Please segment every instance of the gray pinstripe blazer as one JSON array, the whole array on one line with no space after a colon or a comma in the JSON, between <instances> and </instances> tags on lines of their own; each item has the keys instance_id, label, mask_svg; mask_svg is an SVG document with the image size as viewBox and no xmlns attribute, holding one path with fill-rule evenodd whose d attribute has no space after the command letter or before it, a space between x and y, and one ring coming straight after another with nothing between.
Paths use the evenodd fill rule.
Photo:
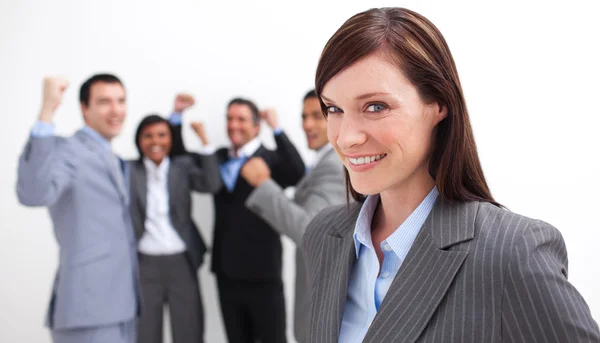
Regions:
<instances>
[{"instance_id":1,"label":"gray pinstripe blazer","mask_svg":"<svg viewBox=\"0 0 600 343\"><path fill-rule=\"evenodd\" d=\"M365 337L365 342L600 342L600 332L583 298L567 280L567 254L564 242L558 230L546 223L521 216L485 203L478 202L450 204L440 197L405 259ZM361 204L351 204L324 210L308 226L303 245L311 287L312 304L309 331L309 342L328 343L338 341L349 278L356 258L352 235Z\"/></svg>"}]
</instances>

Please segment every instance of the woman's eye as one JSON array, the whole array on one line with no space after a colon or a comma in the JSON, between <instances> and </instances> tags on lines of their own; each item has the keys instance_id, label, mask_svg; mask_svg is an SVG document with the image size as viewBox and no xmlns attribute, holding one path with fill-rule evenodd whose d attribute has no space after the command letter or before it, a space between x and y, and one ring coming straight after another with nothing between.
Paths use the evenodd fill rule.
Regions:
<instances>
[{"instance_id":1,"label":"woman's eye","mask_svg":"<svg viewBox=\"0 0 600 343\"><path fill-rule=\"evenodd\" d=\"M386 107L386 106L382 104L372 104L368 106L367 109L368 112L379 112L387 108Z\"/></svg>"},{"instance_id":2,"label":"woman's eye","mask_svg":"<svg viewBox=\"0 0 600 343\"><path fill-rule=\"evenodd\" d=\"M326 108L328 113L341 113L342 111L341 109L335 106L329 106Z\"/></svg>"}]
</instances>

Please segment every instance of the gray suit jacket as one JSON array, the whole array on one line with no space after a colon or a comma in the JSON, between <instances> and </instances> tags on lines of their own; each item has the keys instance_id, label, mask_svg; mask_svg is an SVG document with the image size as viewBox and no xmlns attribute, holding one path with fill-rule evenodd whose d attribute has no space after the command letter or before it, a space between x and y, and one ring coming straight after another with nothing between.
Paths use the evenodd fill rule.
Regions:
<instances>
[{"instance_id":1,"label":"gray suit jacket","mask_svg":"<svg viewBox=\"0 0 600 343\"><path fill-rule=\"evenodd\" d=\"M191 266L194 271L199 268L203 261L204 254L207 250L206 245L192 219L191 212L191 191L213 193L219 190L222 184L220 178L218 161L216 155L208 155L187 154L174 157L171 161L168 173L169 206L171 223L186 245L186 255ZM130 208L137 240L141 238L145 230L147 195L147 182L146 169L141 159L134 161L129 161L131 168L131 179L130 183L131 201Z\"/></svg>"},{"instance_id":2,"label":"gray suit jacket","mask_svg":"<svg viewBox=\"0 0 600 343\"><path fill-rule=\"evenodd\" d=\"M600 333L583 298L567 280L567 253L561 234L549 224L521 216L485 203L477 202L450 204L440 197L405 259L365 337L365 342L600 342ZM313 296L309 341L323 343L338 342L349 277L356 258L352 235L361 204L354 204L324 211L309 225L303 247L307 261Z\"/></svg>"},{"instance_id":3,"label":"gray suit jacket","mask_svg":"<svg viewBox=\"0 0 600 343\"><path fill-rule=\"evenodd\" d=\"M128 209L128 193L123 183L118 181L121 176L118 169L111 166L112 153L83 131L79 131L74 136L65 139L60 137L30 138L19 161L17 193L20 202L27 206L47 206L53 223L54 231L60 250L59 264L54 283L46 324L53 329L68 329L82 327L96 327L134 319L137 313L139 296L134 234Z\"/></svg>"},{"instance_id":4,"label":"gray suit jacket","mask_svg":"<svg viewBox=\"0 0 600 343\"><path fill-rule=\"evenodd\" d=\"M281 233L291 238L297 245L301 243L305 230L312 219L322 210L330 206L344 203L345 197L345 189L343 171L343 167L334 150L330 150L319 162L297 185L293 201L289 200L278 185L271 179L254 190L246 201L246 206ZM309 291L304 263L301 250L297 248L296 259L296 273L294 319L294 331L297 342L305 342L309 320L310 306Z\"/></svg>"}]
</instances>

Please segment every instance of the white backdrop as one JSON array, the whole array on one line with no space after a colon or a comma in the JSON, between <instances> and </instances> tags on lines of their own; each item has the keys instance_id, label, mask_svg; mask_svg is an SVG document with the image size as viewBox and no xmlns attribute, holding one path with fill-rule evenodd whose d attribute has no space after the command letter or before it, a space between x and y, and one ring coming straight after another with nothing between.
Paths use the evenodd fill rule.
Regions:
<instances>
[{"instance_id":1,"label":"white backdrop","mask_svg":"<svg viewBox=\"0 0 600 343\"><path fill-rule=\"evenodd\" d=\"M0 1L0 101L6 125L0 139L7 154L0 169L0 342L50 342L48 332L42 326L53 274L57 263L57 249L47 211L19 206L15 194L17 159L40 106L42 76L49 74L66 76L72 83L56 116L57 131L68 136L83 124L77 102L78 87L91 74L107 71L122 77L128 92L129 113L123 134L113 144L124 157L136 157L132 134L141 117L153 111L167 115L176 92L187 91L196 95L198 102L185 119L204 119L214 144L226 144L224 105L235 95L251 97L261 106L276 106L283 126L306 158L310 157L300 125L301 98L312 87L317 60L327 39L350 15L375 6L403 6L421 12L440 28L452 49L461 76L483 166L495 198L513 211L549 222L562 231L570 253L570 278L586 299L596 319L600 319L600 251L596 246L600 240L599 161L599 68L597 4L592 2L531 3L522 2L493 4L421 1L303 1L292 4L222 1L162 1L4 0ZM206 342L225 342L214 281L206 262L200 273L207 320ZM195 197L195 216L207 241L212 239L212 204L207 196ZM284 239L286 296L292 300L294 270L293 245ZM184 132L189 148L198 147L199 143L187 126ZM262 134L269 145L273 142L266 126ZM291 301L288 302L288 321L291 325Z\"/></svg>"}]
</instances>

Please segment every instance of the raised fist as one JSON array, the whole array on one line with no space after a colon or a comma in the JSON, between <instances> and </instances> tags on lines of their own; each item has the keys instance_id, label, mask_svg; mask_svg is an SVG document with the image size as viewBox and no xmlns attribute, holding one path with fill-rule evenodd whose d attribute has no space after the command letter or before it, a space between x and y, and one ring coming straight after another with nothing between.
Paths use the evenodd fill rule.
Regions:
<instances>
[{"instance_id":1,"label":"raised fist","mask_svg":"<svg viewBox=\"0 0 600 343\"><path fill-rule=\"evenodd\" d=\"M205 129L203 124L204 123L195 121L195 122L190 123L192 128L199 137L204 145L208 145L209 144L208 140L206 136Z\"/></svg>"},{"instance_id":2,"label":"raised fist","mask_svg":"<svg viewBox=\"0 0 600 343\"><path fill-rule=\"evenodd\" d=\"M255 187L259 186L270 178L271 174L270 169L266 163L262 158L258 157L253 157L246 162L241 169L240 174L251 186Z\"/></svg>"},{"instance_id":3,"label":"raised fist","mask_svg":"<svg viewBox=\"0 0 600 343\"><path fill-rule=\"evenodd\" d=\"M60 77L45 77L43 83L43 99L42 106L39 118L41 121L51 122L54 113L60 104L64 93L67 88L68 84L67 79Z\"/></svg>"},{"instance_id":4,"label":"raised fist","mask_svg":"<svg viewBox=\"0 0 600 343\"><path fill-rule=\"evenodd\" d=\"M275 129L278 127L277 114L275 110L271 108L263 110L259 113L262 120L263 120L272 128L270 129Z\"/></svg>"},{"instance_id":5,"label":"raised fist","mask_svg":"<svg viewBox=\"0 0 600 343\"><path fill-rule=\"evenodd\" d=\"M191 107L195 104L195 100L193 96L189 94L181 93L176 96L176 98L174 104L174 112L178 113L182 113L185 110Z\"/></svg>"}]
</instances>

